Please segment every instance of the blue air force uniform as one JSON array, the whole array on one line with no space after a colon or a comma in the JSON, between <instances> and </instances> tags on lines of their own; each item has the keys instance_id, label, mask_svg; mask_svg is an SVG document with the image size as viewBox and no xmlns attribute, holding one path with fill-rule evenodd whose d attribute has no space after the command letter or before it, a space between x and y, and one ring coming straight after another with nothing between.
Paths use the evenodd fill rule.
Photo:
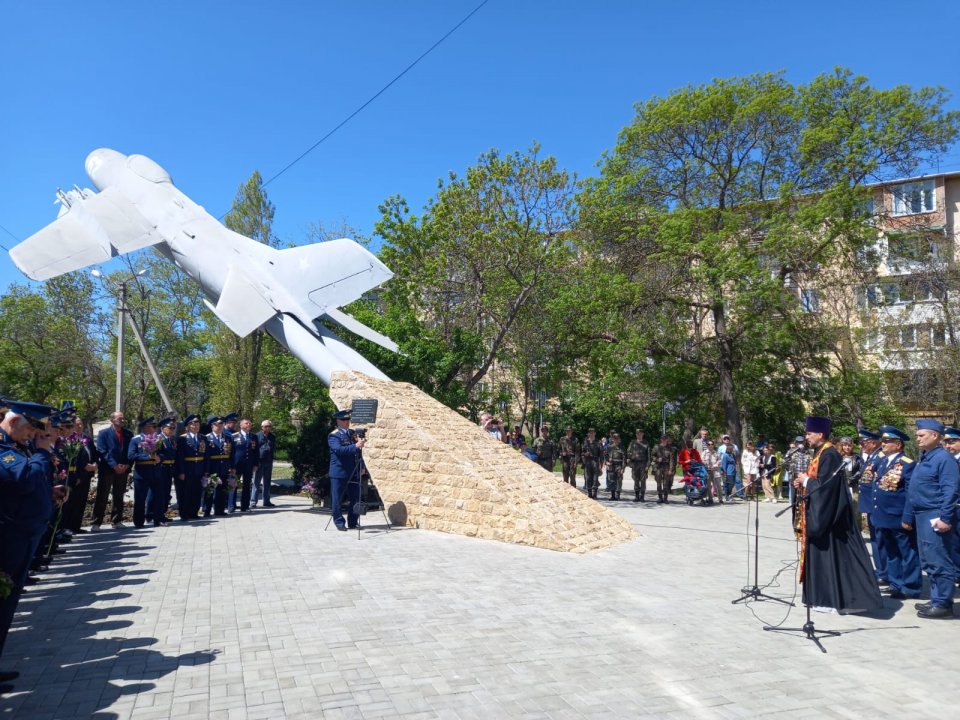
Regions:
<instances>
[{"instance_id":1,"label":"blue air force uniform","mask_svg":"<svg viewBox=\"0 0 960 720\"><path fill-rule=\"evenodd\" d=\"M954 561L957 536L954 531L957 519L957 503L960 490L960 468L957 461L940 445L923 452L912 473L907 496L907 505L904 512L905 516L912 515L918 538L921 564L930 581L930 607L935 610L952 609L957 571ZM928 429L943 433L945 428L937 420L921 419L917 421L917 429ZM937 519L952 526L948 532L937 532L930 524Z\"/></svg>"},{"instance_id":2,"label":"blue air force uniform","mask_svg":"<svg viewBox=\"0 0 960 720\"><path fill-rule=\"evenodd\" d=\"M354 528L359 524L359 518L354 509L360 498L360 479L364 469L361 450L357 446L356 433L349 429L337 426L328 436L328 443L330 451L330 461L329 474L331 486L331 513L334 521L338 528L343 528L342 502L345 493L349 503L347 522L347 527ZM349 414L342 411L336 417L349 420Z\"/></svg>"},{"instance_id":3,"label":"blue air force uniform","mask_svg":"<svg viewBox=\"0 0 960 720\"><path fill-rule=\"evenodd\" d=\"M878 539L878 532L872 521L874 484L877 474L878 466L883 460L883 456L879 447L864 458L864 463L858 486L858 512L867 516L867 522L872 554L877 578L886 581L887 577L886 559L882 545ZM880 434L863 428L859 433L859 439L880 440Z\"/></svg>"},{"instance_id":4,"label":"blue air force uniform","mask_svg":"<svg viewBox=\"0 0 960 720\"><path fill-rule=\"evenodd\" d=\"M127 457L133 466L134 497L133 520L135 527L144 527L145 515L149 514L155 526L162 525L164 513L163 508L159 457L156 452L148 452L144 444L146 439L143 429L148 425L154 425L154 417L143 420L139 425L140 433L132 438L129 447ZM148 494L151 502L150 508L146 507ZM161 440L157 439L158 447Z\"/></svg>"},{"instance_id":5,"label":"blue air force uniform","mask_svg":"<svg viewBox=\"0 0 960 720\"><path fill-rule=\"evenodd\" d=\"M202 479L206 472L206 442L204 434L185 432L178 439L176 446L175 474L177 479L175 484L180 519L186 521L198 518L202 500ZM185 422L188 424L198 416L188 416Z\"/></svg>"},{"instance_id":6,"label":"blue air force uniform","mask_svg":"<svg viewBox=\"0 0 960 720\"><path fill-rule=\"evenodd\" d=\"M10 595L0 601L0 650L1 654L27 576L32 558L48 525L48 520L53 510L52 492L54 467L51 455L45 450L36 450L29 458L4 431L0 429L0 569L11 577L14 587ZM12 404L8 403L13 411L25 415Z\"/></svg>"},{"instance_id":7,"label":"blue air force uniform","mask_svg":"<svg viewBox=\"0 0 960 720\"><path fill-rule=\"evenodd\" d=\"M211 475L216 474L221 483L216 487L212 501L205 491L203 498L204 516L210 516L211 506L216 515L225 515L229 491L228 481L232 464L232 443L226 433L218 435L212 431L205 437L207 473Z\"/></svg>"},{"instance_id":8,"label":"blue air force uniform","mask_svg":"<svg viewBox=\"0 0 960 720\"><path fill-rule=\"evenodd\" d=\"M878 544L885 557L887 576L893 597L901 599L919 597L922 591L922 576L918 549L916 529L908 530L903 527L903 523L912 524L912 516L906 513L908 490L915 463L901 452L895 452L880 459L876 466L876 473L872 495L873 507L870 516L877 533ZM906 442L907 434L890 426L879 428L884 436Z\"/></svg>"},{"instance_id":9,"label":"blue air force uniform","mask_svg":"<svg viewBox=\"0 0 960 720\"><path fill-rule=\"evenodd\" d=\"M160 437L160 445L158 449L158 455L160 462L159 470L161 493L161 503L164 519L170 503L175 469L177 450L177 438L172 435L168 437L161 432ZM161 422L161 428L175 425L172 418Z\"/></svg>"},{"instance_id":10,"label":"blue air force uniform","mask_svg":"<svg viewBox=\"0 0 960 720\"><path fill-rule=\"evenodd\" d=\"M233 445L232 465L239 481L242 485L241 494L241 511L249 511L252 487L253 472L259 461L259 453L257 436L242 430L233 435L232 439Z\"/></svg>"}]
</instances>

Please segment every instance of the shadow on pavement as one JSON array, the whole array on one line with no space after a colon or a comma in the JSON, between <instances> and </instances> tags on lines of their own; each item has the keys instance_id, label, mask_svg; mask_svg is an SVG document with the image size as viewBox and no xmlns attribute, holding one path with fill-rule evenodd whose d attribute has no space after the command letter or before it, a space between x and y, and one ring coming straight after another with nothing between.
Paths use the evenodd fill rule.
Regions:
<instances>
[{"instance_id":1,"label":"shadow on pavement","mask_svg":"<svg viewBox=\"0 0 960 720\"><path fill-rule=\"evenodd\" d=\"M21 601L3 657L3 667L21 672L11 693L0 697L0 714L37 720L48 718L117 718L116 713L104 711L122 696L148 691L156 686L151 682L177 670L180 666L210 664L216 657L216 651L201 651L169 656L149 648L159 641L154 637L103 637L103 633L127 628L135 624L130 618L143 609L135 604L95 607L106 602L124 601L132 596L120 586L147 583L154 569L124 569L152 548L138 544L133 535L105 532L95 535L78 536L40 578L39 584L29 586Z\"/></svg>"}]
</instances>

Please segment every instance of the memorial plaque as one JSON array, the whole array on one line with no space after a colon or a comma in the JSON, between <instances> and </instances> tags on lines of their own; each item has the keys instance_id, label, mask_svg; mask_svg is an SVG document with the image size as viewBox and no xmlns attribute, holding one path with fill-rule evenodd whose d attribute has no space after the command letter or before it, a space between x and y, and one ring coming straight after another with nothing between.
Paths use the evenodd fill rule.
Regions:
<instances>
[{"instance_id":1,"label":"memorial plaque","mask_svg":"<svg viewBox=\"0 0 960 720\"><path fill-rule=\"evenodd\" d=\"M356 425L375 424L378 406L378 399L353 399L351 407L351 424Z\"/></svg>"}]
</instances>

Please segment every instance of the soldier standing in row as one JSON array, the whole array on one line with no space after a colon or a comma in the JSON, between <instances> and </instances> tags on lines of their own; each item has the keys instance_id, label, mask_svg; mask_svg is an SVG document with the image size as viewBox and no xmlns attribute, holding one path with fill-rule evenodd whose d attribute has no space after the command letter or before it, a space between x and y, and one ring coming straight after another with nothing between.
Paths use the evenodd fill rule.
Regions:
<instances>
[{"instance_id":1,"label":"soldier standing in row","mask_svg":"<svg viewBox=\"0 0 960 720\"><path fill-rule=\"evenodd\" d=\"M536 460L539 465L552 473L557 454L555 442L549 436L549 426L545 424L541 428L541 435L533 441L532 449L536 454Z\"/></svg>"},{"instance_id":2,"label":"soldier standing in row","mask_svg":"<svg viewBox=\"0 0 960 720\"><path fill-rule=\"evenodd\" d=\"M210 476L216 475L216 480L210 480L216 483L212 501L205 492L203 505L205 518L211 515L211 508L216 516L226 515L226 509L229 492L229 483L231 478L232 444L230 438L223 433L224 421L220 416L210 415L208 421L211 431L206 437L206 469Z\"/></svg>"},{"instance_id":3,"label":"soldier standing in row","mask_svg":"<svg viewBox=\"0 0 960 720\"><path fill-rule=\"evenodd\" d=\"M176 469L176 490L180 519L185 521L198 519L203 495L202 479L206 473L206 444L205 437L199 433L200 425L200 416L191 413L184 421L186 432L181 435L177 444Z\"/></svg>"},{"instance_id":4,"label":"soldier standing in row","mask_svg":"<svg viewBox=\"0 0 960 720\"><path fill-rule=\"evenodd\" d=\"M631 469L635 492L635 502L644 502L646 477L650 454L649 448L644 441L644 431L637 429L635 439L630 442L627 451L627 458Z\"/></svg>"},{"instance_id":5,"label":"soldier standing in row","mask_svg":"<svg viewBox=\"0 0 960 720\"><path fill-rule=\"evenodd\" d=\"M176 421L172 418L166 418L160 422L161 435L158 453L161 462L160 469L160 490L162 499L160 505L163 512L163 519L166 520L166 513L170 505L177 451L176 434Z\"/></svg>"},{"instance_id":6,"label":"soldier standing in row","mask_svg":"<svg viewBox=\"0 0 960 720\"><path fill-rule=\"evenodd\" d=\"M663 435L660 443L653 448L651 455L657 487L658 503L669 503L669 496L672 489L673 479L676 467L676 454L671 445L671 439L669 435Z\"/></svg>"},{"instance_id":7,"label":"soldier standing in row","mask_svg":"<svg viewBox=\"0 0 960 720\"><path fill-rule=\"evenodd\" d=\"M133 466L134 500L133 517L134 526L140 528L144 527L146 514L151 517L155 526L163 525L163 516L161 501L162 494L160 483L158 448L159 441L155 434L155 420L151 416L140 421L138 428L140 432L130 440L127 458ZM151 507L147 508L148 494L151 501Z\"/></svg>"},{"instance_id":8,"label":"soldier standing in row","mask_svg":"<svg viewBox=\"0 0 960 720\"><path fill-rule=\"evenodd\" d=\"M580 445L578 440L574 436L572 427L567 426L565 430L565 434L559 441L559 452L562 464L563 478L564 482L568 482L574 487L576 487L576 474L580 451Z\"/></svg>"},{"instance_id":9,"label":"soldier standing in row","mask_svg":"<svg viewBox=\"0 0 960 720\"><path fill-rule=\"evenodd\" d=\"M603 449L600 442L596 440L596 429L590 428L582 447L582 460L585 479L585 488L590 498L596 499L599 485L599 475L602 470L603 462Z\"/></svg>"},{"instance_id":10,"label":"soldier standing in row","mask_svg":"<svg viewBox=\"0 0 960 720\"><path fill-rule=\"evenodd\" d=\"M620 435L616 432L612 432L610 436L610 443L607 450L607 483L611 496L610 500L620 500L620 495L626 461L626 454L622 446Z\"/></svg>"}]
</instances>

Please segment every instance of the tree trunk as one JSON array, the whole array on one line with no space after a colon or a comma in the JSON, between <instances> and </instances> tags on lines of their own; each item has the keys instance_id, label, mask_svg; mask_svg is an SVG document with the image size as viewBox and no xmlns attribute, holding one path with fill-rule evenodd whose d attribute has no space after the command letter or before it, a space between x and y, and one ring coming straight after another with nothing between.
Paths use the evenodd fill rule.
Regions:
<instances>
[{"instance_id":1,"label":"tree trunk","mask_svg":"<svg viewBox=\"0 0 960 720\"><path fill-rule=\"evenodd\" d=\"M718 378L726 432L739 447L743 448L745 444L742 436L742 426L733 374L734 366L732 348L726 336L726 326L725 311L722 303L716 303L713 308L714 325L718 344L718 359L716 367Z\"/></svg>"}]
</instances>

